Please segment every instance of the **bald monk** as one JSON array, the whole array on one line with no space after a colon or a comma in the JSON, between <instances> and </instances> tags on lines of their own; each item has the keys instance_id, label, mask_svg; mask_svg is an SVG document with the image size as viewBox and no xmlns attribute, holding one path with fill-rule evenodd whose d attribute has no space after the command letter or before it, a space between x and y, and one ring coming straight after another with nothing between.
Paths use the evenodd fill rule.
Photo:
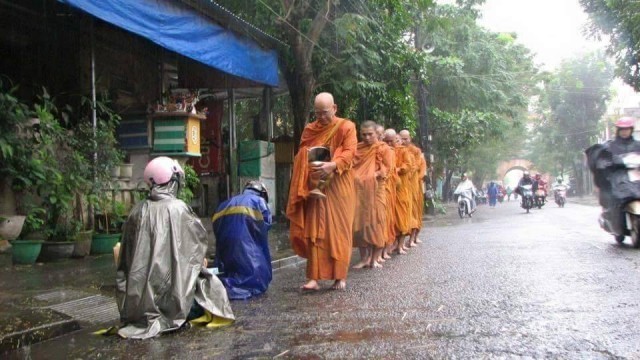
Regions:
<instances>
[{"instance_id":1,"label":"bald monk","mask_svg":"<svg viewBox=\"0 0 640 360\"><path fill-rule=\"evenodd\" d=\"M412 154L407 147L403 144L402 140L398 140L395 148L397 173L399 180L399 184L397 188L396 215L396 248L399 254L406 254L407 248L405 242L405 237L411 234L411 226L413 225L412 216L413 197L411 180L412 172L415 171L414 158ZM402 131L398 138L402 139Z\"/></svg>"},{"instance_id":2,"label":"bald monk","mask_svg":"<svg viewBox=\"0 0 640 360\"><path fill-rule=\"evenodd\" d=\"M424 214L425 198L426 189L425 186L425 179L427 175L427 165L425 155L422 151L420 154L419 173L418 180L420 184L419 187L419 193L417 205L420 210L419 217L421 220ZM419 223L419 227L415 237L415 241L417 244L422 243L418 236L423 224L422 219Z\"/></svg>"},{"instance_id":3,"label":"bald monk","mask_svg":"<svg viewBox=\"0 0 640 360\"><path fill-rule=\"evenodd\" d=\"M394 151L384 140L385 129L383 125L377 124L375 128L378 141L382 142L383 149L382 154L383 164L387 170L387 177L384 184L385 190L385 194L386 218L387 228L393 229L394 223L393 219L395 215L391 209L392 201L395 201L395 195L392 200L389 187L389 183L393 180L391 176L395 176L395 155ZM389 240L377 260L380 264L391 258L390 249L395 241L395 234L389 243ZM395 192L395 184L393 189ZM385 234L385 238L387 238L387 234Z\"/></svg>"},{"instance_id":4,"label":"bald monk","mask_svg":"<svg viewBox=\"0 0 640 360\"><path fill-rule=\"evenodd\" d=\"M394 129L388 129L383 132L382 138L383 142L387 145L383 154L383 164L388 167L387 176L385 187L387 195L387 224L386 237L387 241L382 258L384 260L389 259L395 247L396 235L396 201L397 203L396 189L399 184L399 180L396 169L396 162L395 147L397 135Z\"/></svg>"},{"instance_id":5,"label":"bald monk","mask_svg":"<svg viewBox=\"0 0 640 360\"><path fill-rule=\"evenodd\" d=\"M400 134L403 144L411 155L413 164L409 177L409 187L411 194L411 199L412 205L410 225L411 230L408 243L408 247L413 247L417 245L417 235L422 225L422 210L420 206L420 200L422 196L422 189L421 182L419 178L420 166L420 158L423 157L420 149L412 143L410 132L407 130L402 130Z\"/></svg>"},{"instance_id":6,"label":"bald monk","mask_svg":"<svg viewBox=\"0 0 640 360\"><path fill-rule=\"evenodd\" d=\"M352 231L355 209L355 194L352 164L357 145L357 140L355 124L349 120L336 117L337 108L332 95L328 93L320 93L315 98L314 107L316 120L307 125L302 133L299 150L294 159L293 171L287 208L287 216L290 221L290 240L296 254L307 259L306 282L302 287L303 290L319 290L318 280L334 280L332 289L345 289L352 249ZM308 162L307 150L314 146L327 146L330 150L331 160L312 167ZM309 192L313 189L309 183L310 174L314 178L320 177L327 181L324 189L325 199L309 196Z\"/></svg>"},{"instance_id":7,"label":"bald monk","mask_svg":"<svg viewBox=\"0 0 640 360\"><path fill-rule=\"evenodd\" d=\"M356 212L354 224L354 245L359 248L361 257L360 262L353 267L360 268L366 267L377 268L382 267L379 260L386 243L385 231L386 227L386 196L385 185L387 170L383 164L383 146L387 145L379 141L375 130L376 124L372 121L364 121L361 126L360 132L362 141L358 143L353 165L356 190Z\"/></svg>"}]
</instances>

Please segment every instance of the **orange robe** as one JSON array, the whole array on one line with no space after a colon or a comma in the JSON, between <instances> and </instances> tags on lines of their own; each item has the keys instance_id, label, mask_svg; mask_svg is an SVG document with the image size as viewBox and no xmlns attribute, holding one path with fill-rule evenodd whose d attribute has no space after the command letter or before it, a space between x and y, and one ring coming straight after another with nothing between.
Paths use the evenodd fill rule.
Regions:
<instances>
[{"instance_id":1,"label":"orange robe","mask_svg":"<svg viewBox=\"0 0 640 360\"><path fill-rule=\"evenodd\" d=\"M423 204L422 197L422 187L420 173L420 167L421 157L423 160L422 150L413 144L409 144L408 148L413 158L413 165L410 177L410 188L412 199L411 224L411 229L420 229L422 226L422 215L423 211L422 208Z\"/></svg>"},{"instance_id":2,"label":"orange robe","mask_svg":"<svg viewBox=\"0 0 640 360\"><path fill-rule=\"evenodd\" d=\"M396 165L398 177L397 195L396 208L396 235L406 235L410 233L412 222L411 223L412 209L412 195L410 181L410 174L414 167L413 161L413 157L408 148L401 145L399 145L394 148L396 153Z\"/></svg>"},{"instance_id":3,"label":"orange robe","mask_svg":"<svg viewBox=\"0 0 640 360\"><path fill-rule=\"evenodd\" d=\"M355 193L353 172L351 168L357 144L356 129L355 124L349 120L334 117L331 123L324 126L317 121L308 124L303 131L299 150L294 159L293 171L287 208L287 216L290 221L290 241L296 254L307 259L307 278L317 280L346 279L352 250L352 229L355 211ZM324 190L326 199L308 197L310 189L308 178L309 172L307 149L314 146L329 146L332 161L336 163L337 168Z\"/></svg>"},{"instance_id":4,"label":"orange robe","mask_svg":"<svg viewBox=\"0 0 640 360\"><path fill-rule=\"evenodd\" d=\"M373 246L380 249L386 245L386 211L386 197L385 180L387 170L383 163L383 157L384 143L379 141L370 145L363 142L358 143L353 165L356 193L356 208L354 226L354 246L359 247Z\"/></svg>"},{"instance_id":5,"label":"orange robe","mask_svg":"<svg viewBox=\"0 0 640 360\"><path fill-rule=\"evenodd\" d=\"M396 205L396 189L399 179L396 170L396 158L394 148L384 143L383 148L383 164L387 169L387 176L385 180L385 185L387 218L386 241L386 245L390 245L394 243L396 238L396 221L395 217Z\"/></svg>"},{"instance_id":6,"label":"orange robe","mask_svg":"<svg viewBox=\"0 0 640 360\"><path fill-rule=\"evenodd\" d=\"M420 153L419 176L420 187L419 185L420 192L418 202L418 206L420 210L419 216L421 220L424 214L425 198L425 190L426 192L425 183L425 178L427 174L427 166L425 158L424 153ZM420 228L422 228L423 221L420 221Z\"/></svg>"}]
</instances>

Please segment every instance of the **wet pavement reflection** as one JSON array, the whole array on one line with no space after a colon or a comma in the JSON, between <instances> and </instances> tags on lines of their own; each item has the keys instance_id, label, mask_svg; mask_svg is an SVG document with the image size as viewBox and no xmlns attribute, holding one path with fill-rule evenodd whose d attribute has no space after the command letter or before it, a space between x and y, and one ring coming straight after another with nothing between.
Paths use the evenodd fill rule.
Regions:
<instances>
[{"instance_id":1,"label":"wet pavement reflection","mask_svg":"<svg viewBox=\"0 0 640 360\"><path fill-rule=\"evenodd\" d=\"M287 358L324 359L371 358L399 359L416 358L587 358L591 359L640 358L640 306L637 300L640 283L640 252L625 244L619 245L596 225L599 208L571 203L561 210L552 203L527 215L512 201L492 209L483 205L472 219L461 219L453 212L427 223L421 234L424 243L406 255L395 256L380 269L351 270L346 291L328 290L329 283L323 283L324 290L304 294L298 289L304 280L304 264L278 271L268 292L259 298L231 303L238 319L232 326L217 330L193 328L148 341L131 341L91 335L92 328L86 328L70 335L30 346L8 355L12 358L51 358L51 354L64 354L63 358L201 358L206 359Z\"/></svg>"}]
</instances>

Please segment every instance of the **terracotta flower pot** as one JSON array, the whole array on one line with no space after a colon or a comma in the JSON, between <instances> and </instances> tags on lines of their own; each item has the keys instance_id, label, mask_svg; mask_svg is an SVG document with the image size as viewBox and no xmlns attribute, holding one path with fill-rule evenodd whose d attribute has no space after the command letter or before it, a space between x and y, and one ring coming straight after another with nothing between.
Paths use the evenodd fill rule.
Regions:
<instances>
[{"instance_id":1,"label":"terracotta flower pot","mask_svg":"<svg viewBox=\"0 0 640 360\"><path fill-rule=\"evenodd\" d=\"M131 179L132 177L133 164L121 164L120 167L120 178L127 181Z\"/></svg>"},{"instance_id":2,"label":"terracotta flower pot","mask_svg":"<svg viewBox=\"0 0 640 360\"><path fill-rule=\"evenodd\" d=\"M73 252L72 257L77 258L81 258L89 255L91 250L92 239L93 231L89 230L90 231L83 231L78 234L74 242L74 248Z\"/></svg>"}]
</instances>

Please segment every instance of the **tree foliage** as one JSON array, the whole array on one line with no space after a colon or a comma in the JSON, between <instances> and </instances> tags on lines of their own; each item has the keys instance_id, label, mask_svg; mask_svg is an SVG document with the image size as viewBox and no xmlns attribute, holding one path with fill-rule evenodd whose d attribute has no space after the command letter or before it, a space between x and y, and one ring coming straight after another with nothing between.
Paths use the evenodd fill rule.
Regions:
<instances>
[{"instance_id":1,"label":"tree foliage","mask_svg":"<svg viewBox=\"0 0 640 360\"><path fill-rule=\"evenodd\" d=\"M580 166L584 149L594 142L599 131L599 123L606 110L606 106L610 96L610 84L613 78L613 69L602 53L594 53L564 61L556 72L548 74L544 78L538 103L535 110L536 114L532 135L530 159L543 171L555 174L563 174L570 170L577 179L581 179Z\"/></svg>"},{"instance_id":2,"label":"tree foliage","mask_svg":"<svg viewBox=\"0 0 640 360\"><path fill-rule=\"evenodd\" d=\"M472 9L449 6L438 6L425 19L425 47L432 49L425 75L428 79L429 103L431 110L431 131L433 135L433 152L441 162L436 166L449 171L448 176L455 170L470 170L489 173L494 172L498 162L512 153L503 148L498 149L497 144L503 143L507 136L515 136L523 127L526 116L529 95L534 84L536 72L529 50L515 42L515 35L493 33L477 25L476 14ZM473 160L478 148L485 148L492 143L495 156L490 157L479 167Z\"/></svg>"},{"instance_id":3,"label":"tree foliage","mask_svg":"<svg viewBox=\"0 0 640 360\"><path fill-rule=\"evenodd\" d=\"M599 39L605 36L609 39L608 51L616 60L616 74L637 91L640 91L640 25L640 2L636 0L580 0L580 3L590 18L589 34L594 37Z\"/></svg>"}]
</instances>

